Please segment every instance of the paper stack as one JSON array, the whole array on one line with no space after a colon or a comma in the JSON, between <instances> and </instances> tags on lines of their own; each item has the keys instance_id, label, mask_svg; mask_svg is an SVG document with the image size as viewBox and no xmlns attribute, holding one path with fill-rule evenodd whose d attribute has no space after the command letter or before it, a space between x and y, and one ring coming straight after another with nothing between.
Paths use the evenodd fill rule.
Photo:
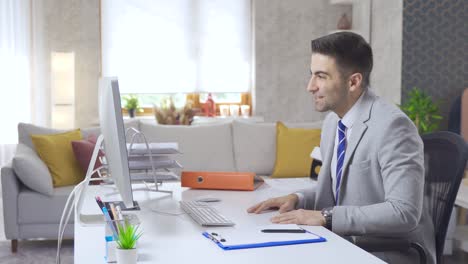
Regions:
<instances>
[{"instance_id":1,"label":"paper stack","mask_svg":"<svg viewBox=\"0 0 468 264\"><path fill-rule=\"evenodd\" d=\"M130 174L133 181L159 181L157 182L172 180L179 180L178 172L175 172L183 167L178 161L174 159L175 154L181 154L178 149L178 143L174 142L169 142L167 143L139 143L127 144L129 164Z\"/></svg>"}]
</instances>

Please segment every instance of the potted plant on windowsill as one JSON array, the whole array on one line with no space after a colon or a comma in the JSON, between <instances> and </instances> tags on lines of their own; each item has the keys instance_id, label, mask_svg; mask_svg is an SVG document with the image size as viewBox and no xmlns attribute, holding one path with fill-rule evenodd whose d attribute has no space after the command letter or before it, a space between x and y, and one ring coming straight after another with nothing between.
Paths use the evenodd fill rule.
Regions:
<instances>
[{"instance_id":1,"label":"potted plant on windowsill","mask_svg":"<svg viewBox=\"0 0 468 264\"><path fill-rule=\"evenodd\" d=\"M141 111L141 110L138 97L136 95L132 94L128 95L121 98L125 101L125 105L124 106L127 110L131 118L134 118L137 111Z\"/></svg>"},{"instance_id":2,"label":"potted plant on windowsill","mask_svg":"<svg viewBox=\"0 0 468 264\"><path fill-rule=\"evenodd\" d=\"M139 238L141 237L142 233L139 229L139 225L133 225L125 221L125 224L118 224L118 234L117 247L116 252L117 262L121 264L135 264L137 261L137 256L138 258L136 244Z\"/></svg>"}]
</instances>

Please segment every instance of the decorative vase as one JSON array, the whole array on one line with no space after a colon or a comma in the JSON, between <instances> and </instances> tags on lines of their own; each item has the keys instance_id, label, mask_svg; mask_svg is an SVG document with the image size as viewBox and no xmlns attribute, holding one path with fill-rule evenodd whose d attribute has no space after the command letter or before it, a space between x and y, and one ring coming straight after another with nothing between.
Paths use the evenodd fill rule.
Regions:
<instances>
[{"instance_id":1,"label":"decorative vase","mask_svg":"<svg viewBox=\"0 0 468 264\"><path fill-rule=\"evenodd\" d=\"M208 97L205 103L205 116L212 117L216 116L216 105L212 97L212 94L210 93L209 92Z\"/></svg>"},{"instance_id":2,"label":"decorative vase","mask_svg":"<svg viewBox=\"0 0 468 264\"><path fill-rule=\"evenodd\" d=\"M116 251L116 255L117 263L120 264L136 264L138 255L137 254L137 250L136 248L132 249L123 249L117 248Z\"/></svg>"},{"instance_id":3,"label":"decorative vase","mask_svg":"<svg viewBox=\"0 0 468 264\"><path fill-rule=\"evenodd\" d=\"M350 30L351 28L351 22L348 18L346 14L347 13L344 13L339 20L337 26L338 29L343 30Z\"/></svg>"},{"instance_id":4,"label":"decorative vase","mask_svg":"<svg viewBox=\"0 0 468 264\"><path fill-rule=\"evenodd\" d=\"M128 109L128 111L130 118L134 118L135 116L136 109Z\"/></svg>"}]
</instances>

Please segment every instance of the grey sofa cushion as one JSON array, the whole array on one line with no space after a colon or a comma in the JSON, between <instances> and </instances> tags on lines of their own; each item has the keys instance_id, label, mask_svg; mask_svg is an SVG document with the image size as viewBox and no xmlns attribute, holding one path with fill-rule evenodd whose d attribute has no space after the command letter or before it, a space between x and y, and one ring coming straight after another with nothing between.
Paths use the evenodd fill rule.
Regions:
<instances>
[{"instance_id":1,"label":"grey sofa cushion","mask_svg":"<svg viewBox=\"0 0 468 264\"><path fill-rule=\"evenodd\" d=\"M149 142L178 142L180 151L183 153L174 157L182 164L184 170L205 171L235 171L235 165L233 149L231 124L217 124L198 126L162 125L153 125L145 123L140 123L141 131L146 137Z\"/></svg>"},{"instance_id":2,"label":"grey sofa cushion","mask_svg":"<svg viewBox=\"0 0 468 264\"><path fill-rule=\"evenodd\" d=\"M87 128L82 128L81 130L83 137L83 138L87 138L91 135L98 137L101 133L100 127L91 127ZM140 121L137 119L125 119L124 122L124 126L126 133L129 128L135 128L136 130L140 130ZM131 138L127 137L127 141L129 141L129 139Z\"/></svg>"},{"instance_id":3,"label":"grey sofa cushion","mask_svg":"<svg viewBox=\"0 0 468 264\"><path fill-rule=\"evenodd\" d=\"M61 130L43 127L25 123L19 123L18 126L18 141L20 144L24 144L30 148L34 150L35 150L34 146L31 139L31 135L44 135L62 133L67 131L65 130Z\"/></svg>"},{"instance_id":4,"label":"grey sofa cushion","mask_svg":"<svg viewBox=\"0 0 468 264\"><path fill-rule=\"evenodd\" d=\"M18 144L17 148L16 153L13 159L12 166L16 174L23 184L33 190L43 194L49 195L53 195L53 187L52 178L50 173L45 163L39 157L34 150L24 144Z\"/></svg>"},{"instance_id":5,"label":"grey sofa cushion","mask_svg":"<svg viewBox=\"0 0 468 264\"><path fill-rule=\"evenodd\" d=\"M66 186L62 187L54 188L53 192L51 196L47 196L26 188L22 189L18 196L18 224L55 224L59 223L63 209L65 205L68 196L75 186ZM69 223L72 223L74 218L72 214Z\"/></svg>"},{"instance_id":6,"label":"grey sofa cushion","mask_svg":"<svg viewBox=\"0 0 468 264\"><path fill-rule=\"evenodd\" d=\"M276 123L255 123L238 120L233 120L232 125L233 129L234 155L237 168L238 171L254 172L260 175L270 175L272 174L276 159ZM300 128L315 128L320 129L322 122L318 121L319 122L295 123L286 123L285 125L289 127Z\"/></svg>"},{"instance_id":7,"label":"grey sofa cushion","mask_svg":"<svg viewBox=\"0 0 468 264\"><path fill-rule=\"evenodd\" d=\"M256 173L260 175L271 175L275 163L276 155L276 127L275 123L250 123L238 121L234 121L232 124L233 128L233 136L235 157L237 169L239 171Z\"/></svg>"},{"instance_id":8,"label":"grey sofa cushion","mask_svg":"<svg viewBox=\"0 0 468 264\"><path fill-rule=\"evenodd\" d=\"M26 145L32 149L35 149L31 139L31 135L42 135L62 133L68 131L68 130L53 129L26 123L18 123L18 142ZM82 128L81 130L83 138L87 138L91 134L95 135L97 138L100 134L100 127L91 127L89 128ZM139 130L139 121L136 119L129 120L124 120L124 124L125 130L131 127L135 128L135 129Z\"/></svg>"}]
</instances>

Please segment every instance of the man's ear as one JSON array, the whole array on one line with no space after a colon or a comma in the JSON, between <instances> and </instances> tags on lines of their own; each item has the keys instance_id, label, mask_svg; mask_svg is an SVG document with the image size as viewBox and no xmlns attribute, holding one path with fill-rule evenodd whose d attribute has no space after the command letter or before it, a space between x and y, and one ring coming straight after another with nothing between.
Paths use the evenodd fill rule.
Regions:
<instances>
[{"instance_id":1,"label":"man's ear","mask_svg":"<svg viewBox=\"0 0 468 264\"><path fill-rule=\"evenodd\" d=\"M360 88L362 91L362 81L363 77L361 73L355 73L351 75L350 76L348 80L349 88L349 90L352 92L358 91Z\"/></svg>"}]
</instances>

